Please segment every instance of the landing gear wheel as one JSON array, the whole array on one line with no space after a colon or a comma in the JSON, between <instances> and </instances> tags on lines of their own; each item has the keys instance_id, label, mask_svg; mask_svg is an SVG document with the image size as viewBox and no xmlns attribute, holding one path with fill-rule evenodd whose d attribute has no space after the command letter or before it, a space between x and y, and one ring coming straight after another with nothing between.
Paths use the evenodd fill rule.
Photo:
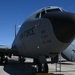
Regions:
<instances>
[{"instance_id":1,"label":"landing gear wheel","mask_svg":"<svg viewBox=\"0 0 75 75\"><path fill-rule=\"evenodd\" d=\"M8 58L6 56L5 60L5 64L9 63L8 62Z\"/></svg>"},{"instance_id":2,"label":"landing gear wheel","mask_svg":"<svg viewBox=\"0 0 75 75\"><path fill-rule=\"evenodd\" d=\"M19 61L22 62L26 61L25 60L25 58L23 57L19 57Z\"/></svg>"},{"instance_id":3,"label":"landing gear wheel","mask_svg":"<svg viewBox=\"0 0 75 75\"><path fill-rule=\"evenodd\" d=\"M6 57L1 57L1 59L0 63L3 64L7 64L8 62L8 58L7 57L5 58Z\"/></svg>"},{"instance_id":4,"label":"landing gear wheel","mask_svg":"<svg viewBox=\"0 0 75 75\"><path fill-rule=\"evenodd\" d=\"M3 58L1 56L1 60L0 63L3 64Z\"/></svg>"},{"instance_id":5,"label":"landing gear wheel","mask_svg":"<svg viewBox=\"0 0 75 75\"><path fill-rule=\"evenodd\" d=\"M42 64L40 63L38 63L37 66L36 71L37 69L37 73L41 73L42 69L40 68L42 68Z\"/></svg>"},{"instance_id":6,"label":"landing gear wheel","mask_svg":"<svg viewBox=\"0 0 75 75\"><path fill-rule=\"evenodd\" d=\"M48 73L48 67L47 63L41 64L42 63L38 63L37 66L37 72L40 73Z\"/></svg>"},{"instance_id":7,"label":"landing gear wheel","mask_svg":"<svg viewBox=\"0 0 75 75\"><path fill-rule=\"evenodd\" d=\"M43 63L43 68L42 69L44 73L48 73L48 66L46 62L44 65Z\"/></svg>"}]
</instances>

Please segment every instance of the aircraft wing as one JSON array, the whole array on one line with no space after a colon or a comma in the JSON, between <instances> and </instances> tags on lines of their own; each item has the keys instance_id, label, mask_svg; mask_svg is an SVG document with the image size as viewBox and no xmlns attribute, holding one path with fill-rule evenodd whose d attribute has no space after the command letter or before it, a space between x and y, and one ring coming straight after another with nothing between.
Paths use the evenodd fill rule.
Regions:
<instances>
[{"instance_id":1,"label":"aircraft wing","mask_svg":"<svg viewBox=\"0 0 75 75\"><path fill-rule=\"evenodd\" d=\"M66 60L73 61L74 63L75 59L75 46L71 44L70 46L65 49L62 53L62 57L66 59Z\"/></svg>"},{"instance_id":2,"label":"aircraft wing","mask_svg":"<svg viewBox=\"0 0 75 75\"><path fill-rule=\"evenodd\" d=\"M13 54L13 55L17 55L18 54L17 50L10 49L12 48L4 45L0 45L0 56L7 55L5 56L9 56Z\"/></svg>"}]
</instances>

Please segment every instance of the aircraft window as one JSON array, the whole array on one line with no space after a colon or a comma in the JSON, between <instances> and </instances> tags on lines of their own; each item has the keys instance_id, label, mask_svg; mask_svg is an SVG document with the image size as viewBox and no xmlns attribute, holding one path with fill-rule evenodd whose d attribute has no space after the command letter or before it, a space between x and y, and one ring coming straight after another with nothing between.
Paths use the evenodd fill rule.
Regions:
<instances>
[{"instance_id":1,"label":"aircraft window","mask_svg":"<svg viewBox=\"0 0 75 75\"><path fill-rule=\"evenodd\" d=\"M40 17L40 13L39 12L36 16L36 18L39 18Z\"/></svg>"},{"instance_id":2,"label":"aircraft window","mask_svg":"<svg viewBox=\"0 0 75 75\"><path fill-rule=\"evenodd\" d=\"M41 18L45 13L45 11L42 11L41 14Z\"/></svg>"},{"instance_id":3,"label":"aircraft window","mask_svg":"<svg viewBox=\"0 0 75 75\"><path fill-rule=\"evenodd\" d=\"M45 13L45 11L43 11L39 13L36 15L36 18L38 18L42 17Z\"/></svg>"},{"instance_id":4,"label":"aircraft window","mask_svg":"<svg viewBox=\"0 0 75 75\"><path fill-rule=\"evenodd\" d=\"M62 11L59 9L50 9L45 11L47 11L47 13L57 11Z\"/></svg>"}]
</instances>

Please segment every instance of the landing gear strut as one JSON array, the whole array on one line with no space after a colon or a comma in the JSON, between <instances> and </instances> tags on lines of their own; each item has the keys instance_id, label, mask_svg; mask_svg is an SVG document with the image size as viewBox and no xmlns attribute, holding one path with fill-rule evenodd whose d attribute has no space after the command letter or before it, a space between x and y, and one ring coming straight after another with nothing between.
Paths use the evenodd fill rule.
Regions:
<instances>
[{"instance_id":1,"label":"landing gear strut","mask_svg":"<svg viewBox=\"0 0 75 75\"><path fill-rule=\"evenodd\" d=\"M41 63L37 60L34 59L34 63L36 64L36 71L39 73L48 73L48 66L47 62L43 63Z\"/></svg>"}]
</instances>

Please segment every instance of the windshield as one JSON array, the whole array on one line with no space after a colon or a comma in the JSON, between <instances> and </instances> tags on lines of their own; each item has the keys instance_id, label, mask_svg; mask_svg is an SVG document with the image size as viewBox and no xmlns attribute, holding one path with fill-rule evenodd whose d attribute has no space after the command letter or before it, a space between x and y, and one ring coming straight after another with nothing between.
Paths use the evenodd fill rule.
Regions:
<instances>
[{"instance_id":1,"label":"windshield","mask_svg":"<svg viewBox=\"0 0 75 75\"><path fill-rule=\"evenodd\" d=\"M57 8L58 9L50 9L46 10L48 14L50 12L61 11L61 10Z\"/></svg>"}]
</instances>

